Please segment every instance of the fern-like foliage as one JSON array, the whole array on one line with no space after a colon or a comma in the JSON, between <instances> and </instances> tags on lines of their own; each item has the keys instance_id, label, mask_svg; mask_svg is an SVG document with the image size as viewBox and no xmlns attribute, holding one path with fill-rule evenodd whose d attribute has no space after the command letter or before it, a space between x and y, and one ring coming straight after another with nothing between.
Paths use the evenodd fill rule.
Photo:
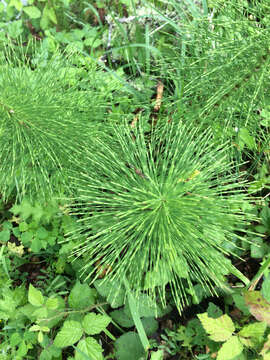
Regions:
<instances>
[{"instance_id":1,"label":"fern-like foliage","mask_svg":"<svg viewBox=\"0 0 270 360\"><path fill-rule=\"evenodd\" d=\"M154 127L150 135L146 137L140 128L133 130L127 125L118 127L111 138L109 135L96 139L94 148L85 152L85 165L79 164L80 170L71 177L78 192L76 205L71 211L80 218L78 229L70 238L82 239L80 245L73 251L76 256L84 255L87 263L83 271L93 278L99 275L98 268L107 268L107 277L121 281L126 276L134 290L146 290L153 295L157 292L164 295L166 284L170 285L179 311L187 300L185 289L192 288L193 281L201 283L205 289L214 292L215 285L221 285L225 275L234 269L226 255L237 252L237 229L248 222L248 215L244 218L241 208L247 200L242 190L243 185L233 173L233 168L227 157L228 147L216 148L209 133L192 129L178 122L177 124L170 123L160 128Z\"/></svg>"},{"instance_id":2,"label":"fern-like foliage","mask_svg":"<svg viewBox=\"0 0 270 360\"><path fill-rule=\"evenodd\" d=\"M68 187L66 170L72 166L73 157L79 154L80 145L90 142L96 120L102 118L102 110L104 113L104 100L92 89L81 90L78 86L78 80L71 83L70 78L71 70L76 70L67 56L62 56L55 54L51 60L39 61L38 65L33 65L27 55L27 50L22 49L19 55L11 46L6 51L1 61L0 87L0 194L5 200L10 196L24 196L45 198L62 194L67 192ZM88 83L91 78L91 72L89 71Z\"/></svg>"}]
</instances>

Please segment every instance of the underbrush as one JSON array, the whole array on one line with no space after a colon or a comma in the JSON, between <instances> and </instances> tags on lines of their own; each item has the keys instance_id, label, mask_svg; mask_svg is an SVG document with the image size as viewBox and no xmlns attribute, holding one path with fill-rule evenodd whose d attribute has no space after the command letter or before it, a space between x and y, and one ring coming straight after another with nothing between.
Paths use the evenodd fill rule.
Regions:
<instances>
[{"instance_id":1,"label":"underbrush","mask_svg":"<svg viewBox=\"0 0 270 360\"><path fill-rule=\"evenodd\" d=\"M270 99L268 94L269 72L269 33L270 7L267 0L251 1L117 1L102 0L92 4L69 0L45 2L41 1L5 1L0 4L0 85L0 322L1 331L0 359L110 359L114 360L209 359L227 360L270 359L270 306L269 241L270 221L269 198L269 153Z\"/></svg>"}]
</instances>

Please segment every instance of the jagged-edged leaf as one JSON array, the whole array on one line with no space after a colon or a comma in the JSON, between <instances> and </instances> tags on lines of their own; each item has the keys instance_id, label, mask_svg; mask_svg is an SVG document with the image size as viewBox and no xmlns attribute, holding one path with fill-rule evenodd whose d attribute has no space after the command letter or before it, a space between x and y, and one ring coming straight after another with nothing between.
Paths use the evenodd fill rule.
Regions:
<instances>
[{"instance_id":1,"label":"jagged-edged leaf","mask_svg":"<svg viewBox=\"0 0 270 360\"><path fill-rule=\"evenodd\" d=\"M78 344L76 348L75 356L75 360L84 360L88 359L95 360L102 360L103 358L102 354L103 350L99 343L94 338L90 337L86 337L86 338L81 340Z\"/></svg>"},{"instance_id":2,"label":"jagged-edged leaf","mask_svg":"<svg viewBox=\"0 0 270 360\"><path fill-rule=\"evenodd\" d=\"M96 314L92 312L88 314L83 318L83 320L82 325L86 333L89 335L99 334L100 332L104 331L109 324L111 320L108 316L100 314Z\"/></svg>"},{"instance_id":3,"label":"jagged-edged leaf","mask_svg":"<svg viewBox=\"0 0 270 360\"><path fill-rule=\"evenodd\" d=\"M240 339L236 336L231 336L221 347L219 351L218 350L217 360L229 360L234 359L241 354L243 350L243 346L239 340Z\"/></svg>"},{"instance_id":4,"label":"jagged-edged leaf","mask_svg":"<svg viewBox=\"0 0 270 360\"><path fill-rule=\"evenodd\" d=\"M248 338L249 337L254 337L258 338L263 336L265 331L267 327L267 323L265 322L257 322L255 323L246 325L242 328L238 334L240 336Z\"/></svg>"},{"instance_id":5,"label":"jagged-edged leaf","mask_svg":"<svg viewBox=\"0 0 270 360\"><path fill-rule=\"evenodd\" d=\"M235 328L233 323L230 317L226 314L221 316L221 317L214 319L215 318L210 318L207 313L203 313L197 315L203 326L206 332L208 333L210 338L215 341L225 341L231 337L233 332L235 331Z\"/></svg>"},{"instance_id":6,"label":"jagged-edged leaf","mask_svg":"<svg viewBox=\"0 0 270 360\"><path fill-rule=\"evenodd\" d=\"M85 283L81 284L78 280L70 292L68 299L68 303L71 308L78 309L83 309L89 307L95 303L96 293L95 289L89 287L89 285Z\"/></svg>"},{"instance_id":7,"label":"jagged-edged leaf","mask_svg":"<svg viewBox=\"0 0 270 360\"><path fill-rule=\"evenodd\" d=\"M44 301L44 298L40 290L36 289L31 283L29 286L28 295L28 299L30 303L31 304L35 306L39 306L43 305Z\"/></svg>"},{"instance_id":8,"label":"jagged-edged leaf","mask_svg":"<svg viewBox=\"0 0 270 360\"><path fill-rule=\"evenodd\" d=\"M79 322L70 320L71 321L65 321L60 331L58 332L54 341L54 345L57 347L61 348L73 345L74 344L80 339L83 333L83 330L81 325Z\"/></svg>"}]
</instances>

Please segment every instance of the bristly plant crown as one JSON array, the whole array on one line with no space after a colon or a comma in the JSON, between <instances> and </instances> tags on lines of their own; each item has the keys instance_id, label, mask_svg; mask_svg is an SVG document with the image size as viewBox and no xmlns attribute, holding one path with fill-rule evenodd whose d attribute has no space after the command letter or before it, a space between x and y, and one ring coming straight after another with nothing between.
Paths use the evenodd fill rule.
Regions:
<instances>
[{"instance_id":1,"label":"bristly plant crown","mask_svg":"<svg viewBox=\"0 0 270 360\"><path fill-rule=\"evenodd\" d=\"M73 213L79 216L79 227L71 237L82 240L74 251L75 256L83 255L86 261L83 271L94 279L99 275L96 265L108 269L107 278L120 280L126 277L134 290L145 290L154 295L158 293L164 296L166 286L169 285L180 311L187 300L186 289L192 288L195 281L213 294L216 287L222 285L225 275L233 271L233 267L226 255L237 253L237 228L249 219L241 212L241 207L247 200L243 192L243 184L236 176L227 155L228 146L217 148L212 140L209 131L201 132L179 123L167 123L162 127L154 126L147 136L139 126L135 130L126 125L115 128L113 134L96 139L92 149L85 149L85 163L71 178L78 192L76 207L72 209Z\"/></svg>"}]
</instances>

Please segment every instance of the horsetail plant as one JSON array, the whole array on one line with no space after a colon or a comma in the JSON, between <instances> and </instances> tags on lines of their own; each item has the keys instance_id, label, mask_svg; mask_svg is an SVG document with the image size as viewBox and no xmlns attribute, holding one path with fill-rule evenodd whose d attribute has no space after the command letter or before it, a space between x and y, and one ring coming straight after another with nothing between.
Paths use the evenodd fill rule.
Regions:
<instances>
[{"instance_id":1,"label":"horsetail plant","mask_svg":"<svg viewBox=\"0 0 270 360\"><path fill-rule=\"evenodd\" d=\"M72 63L71 54L60 55L59 53L54 54L50 60L45 57L35 47L32 51L32 59L39 57L37 66L27 55L27 49L19 46L19 51L10 45L2 55L0 63L0 157L0 185L2 198L6 200L12 195L20 199L25 195L29 197L49 198L67 192L68 187L66 170L72 165L72 159L78 151L80 144L90 141L93 130L93 124L104 108L104 99L98 98L98 94L90 89L82 91L78 87L78 81L69 82L70 74L74 74L75 69Z\"/></svg>"},{"instance_id":2,"label":"horsetail plant","mask_svg":"<svg viewBox=\"0 0 270 360\"><path fill-rule=\"evenodd\" d=\"M165 300L165 287L169 285L179 311L188 303L187 288L192 291L194 282L201 284L206 291L216 294L216 287L224 284L226 274L233 273L241 278L241 274L233 266L228 256L233 255L237 256L237 248L246 225L253 217L241 211L241 207L249 201L244 191L244 182L235 175L233 166L228 159L228 145L218 149L212 139L209 131L204 131L169 121L164 127L153 126L150 134L145 134L141 128L133 129L127 125L120 126L114 129L113 134L97 137L91 149L85 149L85 163L77 163L79 171L74 172L71 178L77 190L76 204L71 210L78 218L78 227L74 233L70 234L70 238L83 239L72 252L77 258L83 254L86 264L81 271L94 281L100 274L99 268L107 269L106 279L121 281L126 278L134 291L146 291L152 296L158 295Z\"/></svg>"}]
</instances>

